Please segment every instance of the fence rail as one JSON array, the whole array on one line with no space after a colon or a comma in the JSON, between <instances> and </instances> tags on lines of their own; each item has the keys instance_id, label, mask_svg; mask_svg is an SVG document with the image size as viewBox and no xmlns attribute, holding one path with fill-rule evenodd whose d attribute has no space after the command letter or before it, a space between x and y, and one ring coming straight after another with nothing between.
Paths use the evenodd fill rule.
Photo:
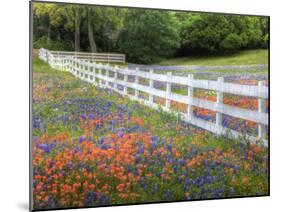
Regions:
<instances>
[{"instance_id":1,"label":"fence rail","mask_svg":"<svg viewBox=\"0 0 281 212\"><path fill-rule=\"evenodd\" d=\"M109 53L94 53L86 52L58 51L51 51L44 49L40 49L40 56L46 58L47 61L49 57L68 57L70 56L78 59L89 60L87 61L98 62L117 63L125 63L126 61L126 59L125 54Z\"/></svg>"},{"instance_id":2,"label":"fence rail","mask_svg":"<svg viewBox=\"0 0 281 212\"><path fill-rule=\"evenodd\" d=\"M194 79L192 74L189 74L188 77L174 76L170 72L166 74L155 74L152 69L148 72L137 69L133 70L110 65L98 64L89 60L78 59L73 56L62 56L57 53L50 52L46 50L40 50L39 57L50 64L54 68L70 72L81 79L101 87L108 87L120 93L151 107L156 108L162 107L164 111L171 112L171 101L182 103L187 105L187 113L177 112L182 119L187 122L217 134L225 134L232 137L239 138L242 134L234 130L222 126L222 113L234 117L255 122L258 124L258 137L248 135L244 135L250 142L254 143L260 141L264 146L268 146L268 142L265 137L266 135L266 127L268 124L268 114L266 111L266 99L268 99L268 88L263 81L259 82L258 86L250 85L242 85L224 82L223 78L219 77L217 81L200 80ZM254 97L258 99L258 110L251 110L223 104L223 94L228 93L236 95ZM217 112L216 113L216 123L197 118L193 115L192 108L193 106ZM206 100L194 97L193 92L194 88L213 90L217 92L217 98L216 102ZM171 84L179 84L187 86L188 95L175 94L171 90ZM166 90L161 90L154 87L154 81L160 81L166 83ZM152 100L154 96L160 97L165 99L165 106L157 104ZM140 84L140 77L149 80L148 86ZM148 100L141 98L138 92L143 92L148 94ZM128 81L128 76L134 76L135 82ZM133 94L128 94L128 88L135 90ZM123 89L119 90L118 85L123 86ZM123 75L123 79L118 78L118 75Z\"/></svg>"}]
</instances>

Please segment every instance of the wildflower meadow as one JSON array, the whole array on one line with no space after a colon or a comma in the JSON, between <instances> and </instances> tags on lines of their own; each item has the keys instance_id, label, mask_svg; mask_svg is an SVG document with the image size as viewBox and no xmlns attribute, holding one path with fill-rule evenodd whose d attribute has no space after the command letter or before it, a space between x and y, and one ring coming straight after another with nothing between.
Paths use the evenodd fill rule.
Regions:
<instances>
[{"instance_id":1,"label":"wildflower meadow","mask_svg":"<svg viewBox=\"0 0 281 212\"><path fill-rule=\"evenodd\" d=\"M217 136L199 128L185 123L175 115L160 111L156 111L129 99L109 89L99 88L89 83L80 80L69 73L52 69L45 63L34 57L33 68L33 92L32 96L33 106L33 118L32 153L33 177L32 184L34 209L46 209L113 205L157 202L162 202L252 196L261 196L268 195L268 177L269 173L268 160L268 149L257 144L250 144L242 138L238 140L228 138L224 136ZM249 132L256 133L257 127L254 123L234 119L224 115L223 120L224 125L242 132ZM241 98L225 95L224 103L252 109L257 109L257 100L249 98ZM194 115L203 119L212 119L216 114L194 107ZM215 101L215 94L204 91L195 91L196 96ZM172 102L172 107L183 110L183 106ZM249 83L248 80L237 78L233 79L241 83ZM176 87L172 88L181 92L181 87ZM253 84L257 82L252 80Z\"/></svg>"}]
</instances>

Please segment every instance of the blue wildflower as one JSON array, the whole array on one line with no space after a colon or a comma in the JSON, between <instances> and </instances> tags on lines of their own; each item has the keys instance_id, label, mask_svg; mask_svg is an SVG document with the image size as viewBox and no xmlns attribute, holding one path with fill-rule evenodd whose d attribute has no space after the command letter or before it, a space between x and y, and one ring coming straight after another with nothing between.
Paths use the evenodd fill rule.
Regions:
<instances>
[{"instance_id":1,"label":"blue wildflower","mask_svg":"<svg viewBox=\"0 0 281 212\"><path fill-rule=\"evenodd\" d=\"M93 192L93 201L96 202L98 197L98 196L97 192Z\"/></svg>"},{"instance_id":2,"label":"blue wildflower","mask_svg":"<svg viewBox=\"0 0 281 212\"><path fill-rule=\"evenodd\" d=\"M79 142L80 144L85 141L86 141L86 136L81 136L79 140Z\"/></svg>"},{"instance_id":3,"label":"blue wildflower","mask_svg":"<svg viewBox=\"0 0 281 212\"><path fill-rule=\"evenodd\" d=\"M95 114L90 114L89 117L89 119L93 120L95 116L93 115Z\"/></svg>"},{"instance_id":4,"label":"blue wildflower","mask_svg":"<svg viewBox=\"0 0 281 212\"><path fill-rule=\"evenodd\" d=\"M153 192L156 193L158 191L159 187L158 183L155 183L154 186L154 188Z\"/></svg>"},{"instance_id":5,"label":"blue wildflower","mask_svg":"<svg viewBox=\"0 0 281 212\"><path fill-rule=\"evenodd\" d=\"M170 152L172 152L172 146L173 148L172 144L168 144L167 147Z\"/></svg>"},{"instance_id":6,"label":"blue wildflower","mask_svg":"<svg viewBox=\"0 0 281 212\"><path fill-rule=\"evenodd\" d=\"M208 166L208 159L205 159L205 166Z\"/></svg>"},{"instance_id":7,"label":"blue wildflower","mask_svg":"<svg viewBox=\"0 0 281 212\"><path fill-rule=\"evenodd\" d=\"M99 204L104 204L105 200L105 194L102 192L100 196L99 202L101 203Z\"/></svg>"},{"instance_id":8,"label":"blue wildflower","mask_svg":"<svg viewBox=\"0 0 281 212\"><path fill-rule=\"evenodd\" d=\"M87 116L83 114L82 113L81 118L84 120L86 120Z\"/></svg>"},{"instance_id":9,"label":"blue wildflower","mask_svg":"<svg viewBox=\"0 0 281 212\"><path fill-rule=\"evenodd\" d=\"M38 147L43 150L44 150L44 153L50 153L53 147L53 145L51 144L37 144L37 148Z\"/></svg>"},{"instance_id":10,"label":"blue wildflower","mask_svg":"<svg viewBox=\"0 0 281 212\"><path fill-rule=\"evenodd\" d=\"M117 134L121 139L124 135L122 132L118 131L117 130Z\"/></svg>"},{"instance_id":11,"label":"blue wildflower","mask_svg":"<svg viewBox=\"0 0 281 212\"><path fill-rule=\"evenodd\" d=\"M86 199L86 205L89 206L91 205L92 199L92 194L90 193L88 193Z\"/></svg>"}]
</instances>

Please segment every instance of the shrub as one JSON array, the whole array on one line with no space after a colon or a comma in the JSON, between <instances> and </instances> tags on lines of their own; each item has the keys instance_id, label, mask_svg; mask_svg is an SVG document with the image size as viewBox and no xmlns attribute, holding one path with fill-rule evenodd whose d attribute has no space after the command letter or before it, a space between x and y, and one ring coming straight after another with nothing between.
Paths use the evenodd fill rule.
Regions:
<instances>
[{"instance_id":1,"label":"shrub","mask_svg":"<svg viewBox=\"0 0 281 212\"><path fill-rule=\"evenodd\" d=\"M37 49L42 48L44 48L50 50L58 50L62 51L63 50L68 51L73 50L70 44L62 41L47 40L49 39L45 36L39 38L33 42L33 48Z\"/></svg>"}]
</instances>

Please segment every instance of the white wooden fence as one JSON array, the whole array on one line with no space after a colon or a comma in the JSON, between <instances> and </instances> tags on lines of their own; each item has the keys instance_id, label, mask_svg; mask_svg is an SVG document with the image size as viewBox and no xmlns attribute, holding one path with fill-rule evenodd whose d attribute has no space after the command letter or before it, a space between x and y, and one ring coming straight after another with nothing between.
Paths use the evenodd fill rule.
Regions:
<instances>
[{"instance_id":1,"label":"white wooden fence","mask_svg":"<svg viewBox=\"0 0 281 212\"><path fill-rule=\"evenodd\" d=\"M78 59L87 60L93 62L97 62L116 63L125 63L126 61L126 59L125 54L109 53L99 53L81 52L61 51L51 51L44 49L40 49L39 53L41 57L41 58L45 58L46 61L52 58L53 57L68 57L70 56Z\"/></svg>"},{"instance_id":2,"label":"white wooden fence","mask_svg":"<svg viewBox=\"0 0 281 212\"><path fill-rule=\"evenodd\" d=\"M187 104L187 113L177 112L184 121L212 132L216 134L223 134L237 138L244 136L252 143L259 141L265 146L268 146L268 142L266 139L266 127L268 124L268 114L265 105L268 98L268 88L263 81L259 82L258 86L229 83L224 82L223 78L219 77L217 81L213 81L193 79L193 75L189 73L188 77L177 76L173 76L170 72L165 75L153 73L153 69L147 72L136 69L134 70L96 63L72 57L62 57L58 54L48 53L48 58L40 51L40 58L48 63L54 68L65 71L69 71L77 77L83 80L94 84L101 87L108 87L118 92L153 108L158 109L161 107L164 111L171 112L171 101ZM252 121L258 123L258 137L248 135L244 135L234 130L222 126L222 113L234 117ZM223 104L223 93L228 93L236 95L253 97L258 98L258 110L251 110ZM193 116L192 109L193 106L210 110L216 112L216 123L198 118ZM217 101L215 102L193 97L193 88L212 90L217 92ZM188 95L175 94L171 90L172 83L187 86L188 91ZM166 83L166 90L156 89L153 85L155 81L160 81ZM165 106L157 105L153 100L153 96L161 97L165 99ZM149 79L149 87L138 83L140 78ZM148 100L141 98L139 94L140 91L149 94ZM127 76L134 76L135 82L129 82ZM128 87L135 91L133 95L128 93ZM117 78L118 74L124 76L123 79ZM118 85L123 86L123 90L118 89Z\"/></svg>"}]
</instances>

